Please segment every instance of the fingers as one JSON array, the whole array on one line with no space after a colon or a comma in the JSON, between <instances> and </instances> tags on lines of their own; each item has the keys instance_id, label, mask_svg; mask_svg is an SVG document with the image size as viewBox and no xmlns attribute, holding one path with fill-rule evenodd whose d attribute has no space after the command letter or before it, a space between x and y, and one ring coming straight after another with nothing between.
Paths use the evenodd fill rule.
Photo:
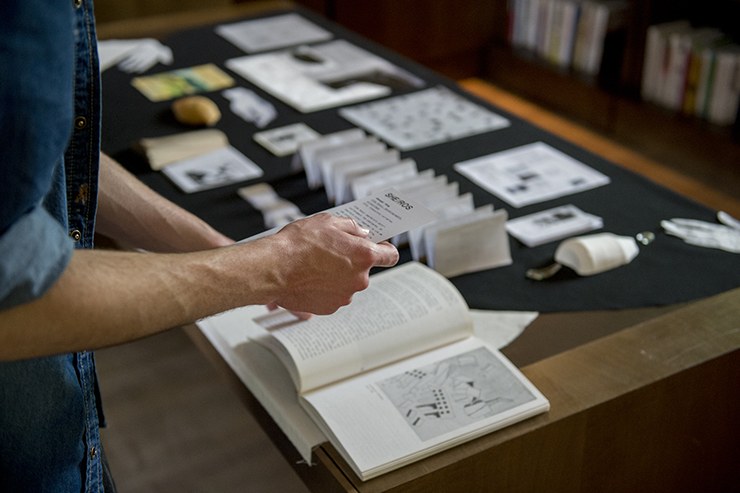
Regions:
<instances>
[{"instance_id":1,"label":"fingers","mask_svg":"<svg viewBox=\"0 0 740 493\"><path fill-rule=\"evenodd\" d=\"M346 232L354 236L358 236L362 238L367 238L369 234L369 230L361 227L357 223L354 219L345 217L333 216L327 214L325 215L329 216L339 230Z\"/></svg>"},{"instance_id":2,"label":"fingers","mask_svg":"<svg viewBox=\"0 0 740 493\"><path fill-rule=\"evenodd\" d=\"M723 211L718 211L717 216L718 220L723 224L735 230L740 231L740 221L735 218L729 214Z\"/></svg>"},{"instance_id":3,"label":"fingers","mask_svg":"<svg viewBox=\"0 0 740 493\"><path fill-rule=\"evenodd\" d=\"M312 317L312 313L300 311L289 310L291 314L300 320L307 320ZM281 308L279 304L275 302L270 302L265 305L269 311L273 311L277 310Z\"/></svg>"},{"instance_id":4,"label":"fingers","mask_svg":"<svg viewBox=\"0 0 740 493\"><path fill-rule=\"evenodd\" d=\"M399 253L396 247L386 241L377 244L372 242L368 241L366 246L371 250L372 255L371 262L371 266L388 267L394 266L399 261ZM351 218L331 216L331 218L335 223L337 228L352 235L362 238L367 238L369 234L369 230L363 228L357 224L355 220Z\"/></svg>"},{"instance_id":5,"label":"fingers","mask_svg":"<svg viewBox=\"0 0 740 493\"><path fill-rule=\"evenodd\" d=\"M399 257L399 253L396 247L387 241L386 241L376 244L374 248L377 258L375 265L381 267L391 267L397 264Z\"/></svg>"},{"instance_id":6,"label":"fingers","mask_svg":"<svg viewBox=\"0 0 740 493\"><path fill-rule=\"evenodd\" d=\"M308 312L316 314L329 314L350 303L354 294L368 287L370 270L374 267L391 267L399 261L399 251L389 242L376 243L367 239L367 232L351 219L323 213L289 224L274 236L278 239L283 260L277 264L280 271L275 277L280 280L273 301L303 319L306 315L295 312Z\"/></svg>"}]
</instances>

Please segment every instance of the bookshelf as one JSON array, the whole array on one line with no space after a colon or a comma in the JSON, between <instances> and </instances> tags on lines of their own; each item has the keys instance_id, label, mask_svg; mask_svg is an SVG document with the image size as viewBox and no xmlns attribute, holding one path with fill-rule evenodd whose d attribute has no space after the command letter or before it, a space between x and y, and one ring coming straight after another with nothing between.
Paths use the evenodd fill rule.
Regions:
<instances>
[{"instance_id":1,"label":"bookshelf","mask_svg":"<svg viewBox=\"0 0 740 493\"><path fill-rule=\"evenodd\" d=\"M598 76L587 77L571 69L563 69L545 61L532 52L515 47L509 41L508 24L495 29L483 68L483 77L500 86L583 123L610 137L640 149L654 159L667 163L720 188L727 187L726 176L740 175L740 147L739 122L726 126L715 125L702 118L683 114L643 100L640 94L647 31L650 25L686 18L695 27L717 27L736 41L740 41L740 26L736 21L740 16L740 0L708 0L703 2L652 0L627 0L624 20L614 31L607 34L602 70ZM506 0L495 0L497 10L503 18L510 14Z\"/></svg>"}]
</instances>

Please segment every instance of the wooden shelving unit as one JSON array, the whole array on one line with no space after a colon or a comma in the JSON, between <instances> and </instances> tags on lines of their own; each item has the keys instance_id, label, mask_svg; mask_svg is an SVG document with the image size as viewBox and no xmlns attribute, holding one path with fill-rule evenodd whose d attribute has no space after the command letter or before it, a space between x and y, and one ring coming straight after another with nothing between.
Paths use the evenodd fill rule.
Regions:
<instances>
[{"instance_id":1,"label":"wooden shelving unit","mask_svg":"<svg viewBox=\"0 0 740 493\"><path fill-rule=\"evenodd\" d=\"M721 189L738 190L740 186L740 139L737 122L732 126L717 126L699 118L680 114L640 100L640 89L647 28L652 24L686 18L694 25L719 27L737 40L739 27L736 22L740 15L740 2L736 0L708 0L699 6L696 1L630 0L627 21L619 34L622 45L622 55L604 62L619 65L607 67L609 76L586 78L572 71L560 69L509 45L505 30L496 30L487 54L482 76L493 83L584 124L616 140L639 149L651 157ZM507 16L507 0L495 0L500 16Z\"/></svg>"}]
</instances>

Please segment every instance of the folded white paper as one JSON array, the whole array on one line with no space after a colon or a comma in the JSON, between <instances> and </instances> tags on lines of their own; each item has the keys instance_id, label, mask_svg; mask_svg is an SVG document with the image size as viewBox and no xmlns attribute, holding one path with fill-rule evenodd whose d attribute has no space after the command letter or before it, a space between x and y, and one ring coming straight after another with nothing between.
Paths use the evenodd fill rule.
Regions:
<instances>
[{"instance_id":1,"label":"folded white paper","mask_svg":"<svg viewBox=\"0 0 740 493\"><path fill-rule=\"evenodd\" d=\"M305 143L300 146L293 158L292 166L294 170L298 171L302 169L305 171L307 180L309 187L315 189L319 187L321 183L320 169L315 159L315 155L321 151L327 149L344 147L363 140L367 137L364 131L355 128L328 134L314 140Z\"/></svg>"},{"instance_id":2,"label":"folded white paper","mask_svg":"<svg viewBox=\"0 0 740 493\"><path fill-rule=\"evenodd\" d=\"M392 187L399 183L418 175L418 169L416 163L413 159L404 159L399 163L375 172L370 173L353 179L351 183L351 199L356 199L364 197L371 194L376 191Z\"/></svg>"},{"instance_id":3,"label":"folded white paper","mask_svg":"<svg viewBox=\"0 0 740 493\"><path fill-rule=\"evenodd\" d=\"M450 277L511 264L511 256L508 236L505 226L508 216L505 210L493 211L490 204L477 209L468 215L437 222L425 230L425 244L427 252L427 264L445 276Z\"/></svg>"}]
</instances>

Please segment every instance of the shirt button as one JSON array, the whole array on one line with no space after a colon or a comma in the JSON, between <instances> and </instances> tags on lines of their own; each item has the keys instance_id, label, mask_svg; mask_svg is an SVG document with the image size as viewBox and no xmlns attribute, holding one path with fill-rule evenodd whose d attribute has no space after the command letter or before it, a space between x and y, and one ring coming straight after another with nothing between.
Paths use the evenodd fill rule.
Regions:
<instances>
[{"instance_id":1,"label":"shirt button","mask_svg":"<svg viewBox=\"0 0 740 493\"><path fill-rule=\"evenodd\" d=\"M82 116L79 116L75 118L74 123L75 128L79 130L83 129L87 126L87 122L86 118Z\"/></svg>"},{"instance_id":2,"label":"shirt button","mask_svg":"<svg viewBox=\"0 0 740 493\"><path fill-rule=\"evenodd\" d=\"M92 446L89 452L90 458L94 458L96 457L98 453L98 449L94 446Z\"/></svg>"},{"instance_id":3,"label":"shirt button","mask_svg":"<svg viewBox=\"0 0 740 493\"><path fill-rule=\"evenodd\" d=\"M75 8L79 8L82 4L83 0L74 0L74 4Z\"/></svg>"},{"instance_id":4,"label":"shirt button","mask_svg":"<svg viewBox=\"0 0 740 493\"><path fill-rule=\"evenodd\" d=\"M76 242L80 241L82 237L82 233L77 229L74 229L70 231L69 236Z\"/></svg>"}]
</instances>

